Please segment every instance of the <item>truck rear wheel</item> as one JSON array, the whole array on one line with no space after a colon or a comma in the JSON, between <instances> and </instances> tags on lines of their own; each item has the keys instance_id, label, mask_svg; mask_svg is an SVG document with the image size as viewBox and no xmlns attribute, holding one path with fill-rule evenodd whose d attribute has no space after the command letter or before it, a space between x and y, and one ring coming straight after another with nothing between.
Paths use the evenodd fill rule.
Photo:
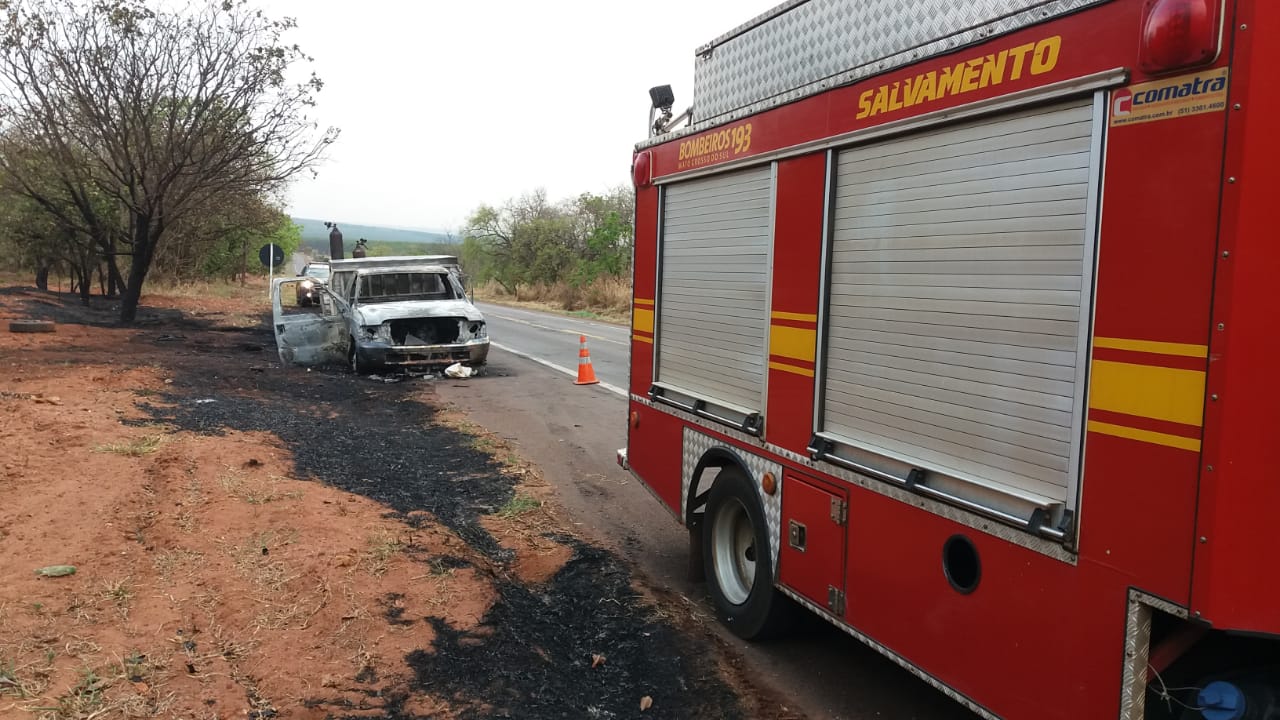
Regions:
<instances>
[{"instance_id":1,"label":"truck rear wheel","mask_svg":"<svg viewBox=\"0 0 1280 720\"><path fill-rule=\"evenodd\" d=\"M779 635L789 623L791 606L789 600L775 589L767 524L755 489L744 473L736 468L726 468L721 471L710 493L703 521L703 558L710 591L720 619L733 633L745 639L764 639Z\"/></svg>"}]
</instances>

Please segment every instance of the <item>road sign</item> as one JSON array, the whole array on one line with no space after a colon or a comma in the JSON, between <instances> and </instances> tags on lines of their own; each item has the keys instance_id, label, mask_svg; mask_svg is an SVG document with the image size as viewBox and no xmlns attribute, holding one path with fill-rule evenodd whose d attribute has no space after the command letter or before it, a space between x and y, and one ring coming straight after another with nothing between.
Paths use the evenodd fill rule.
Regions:
<instances>
[{"instance_id":1,"label":"road sign","mask_svg":"<svg viewBox=\"0 0 1280 720\"><path fill-rule=\"evenodd\" d=\"M284 260L284 251L282 247L275 244L269 243L260 249L259 256L261 263L269 269L282 264Z\"/></svg>"}]
</instances>

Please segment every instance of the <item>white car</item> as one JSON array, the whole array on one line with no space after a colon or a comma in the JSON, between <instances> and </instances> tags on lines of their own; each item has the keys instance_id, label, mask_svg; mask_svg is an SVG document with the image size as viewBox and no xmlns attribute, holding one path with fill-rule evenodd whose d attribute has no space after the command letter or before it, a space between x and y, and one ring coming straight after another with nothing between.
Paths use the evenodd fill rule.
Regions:
<instances>
[{"instance_id":1,"label":"white car","mask_svg":"<svg viewBox=\"0 0 1280 720\"><path fill-rule=\"evenodd\" d=\"M281 361L287 364L318 365L345 362L354 372L363 373L390 367L436 369L458 363L475 368L485 363L490 345L484 316L467 298L456 265L441 264L443 257L383 257L331 261L329 283L319 287L320 312L288 312L281 301L284 285L307 281L303 278L278 279L272 282L273 323Z\"/></svg>"}]
</instances>

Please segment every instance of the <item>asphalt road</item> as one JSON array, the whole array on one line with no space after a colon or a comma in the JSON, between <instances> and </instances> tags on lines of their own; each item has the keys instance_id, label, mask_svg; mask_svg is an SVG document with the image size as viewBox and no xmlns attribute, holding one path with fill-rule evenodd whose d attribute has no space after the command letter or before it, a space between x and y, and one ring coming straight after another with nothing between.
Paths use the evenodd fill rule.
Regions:
<instances>
[{"instance_id":1,"label":"asphalt road","mask_svg":"<svg viewBox=\"0 0 1280 720\"><path fill-rule=\"evenodd\" d=\"M627 396L625 391L629 357L629 328L586 319L538 312L487 303L475 303L486 316L492 346L544 365L572 377L577 378L580 337L585 336L593 368L597 377L606 389L622 397Z\"/></svg>"},{"instance_id":2,"label":"asphalt road","mask_svg":"<svg viewBox=\"0 0 1280 720\"><path fill-rule=\"evenodd\" d=\"M843 720L972 720L975 716L901 668L813 615L787 639L763 644L743 643L714 622L705 585L687 580L687 533L636 479L615 464L615 451L625 445L625 381L628 329L603 323L483 304L495 345L486 377L437 383L441 398L465 410L472 420L509 440L554 484L571 522L590 540L606 545L634 564L656 591L658 608L690 618L694 627L702 627L708 642L721 643L742 675L756 680L765 699L761 705L775 710L764 717L791 717L797 712L809 717ZM587 334L594 367L605 385L574 386L579 334Z\"/></svg>"}]
</instances>

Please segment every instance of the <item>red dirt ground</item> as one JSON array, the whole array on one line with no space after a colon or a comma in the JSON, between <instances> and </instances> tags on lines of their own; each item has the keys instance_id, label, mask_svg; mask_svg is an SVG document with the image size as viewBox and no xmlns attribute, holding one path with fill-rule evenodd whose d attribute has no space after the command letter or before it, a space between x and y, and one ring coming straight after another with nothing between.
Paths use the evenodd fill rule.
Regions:
<instances>
[{"instance_id":1,"label":"red dirt ground","mask_svg":"<svg viewBox=\"0 0 1280 720\"><path fill-rule=\"evenodd\" d=\"M473 630L494 595L484 560L448 531L430 523L414 530L373 501L294 476L293 460L273 435L232 433L217 437L195 435L159 425L136 426L144 417L136 405L166 386L166 370L154 344L132 345L136 330L61 323L54 334L0 334L0 544L0 576L7 579L0 591L0 717L323 717L330 713L379 715L374 697L406 683L404 654L431 644L430 626L387 623L387 615L440 616L458 630ZM530 524L494 516L485 525L504 545L518 551L513 570L527 582L550 578L566 559L569 550L530 533ZM235 315L244 303L232 299L148 297L147 303L201 313ZM46 302L33 291L0 298L0 323L20 315L24 304ZM448 718L448 699L417 695L402 710ZM420 559L444 555L472 560L474 567L451 569ZM74 564L71 577L38 577L38 567Z\"/></svg>"}]
</instances>

